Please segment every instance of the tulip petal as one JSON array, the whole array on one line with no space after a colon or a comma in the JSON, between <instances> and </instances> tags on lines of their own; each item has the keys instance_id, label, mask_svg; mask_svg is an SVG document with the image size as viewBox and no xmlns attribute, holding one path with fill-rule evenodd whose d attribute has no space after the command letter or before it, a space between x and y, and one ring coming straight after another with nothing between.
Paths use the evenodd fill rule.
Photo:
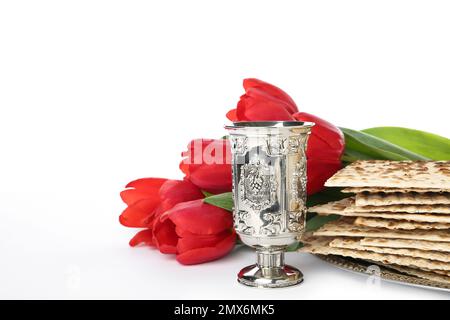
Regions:
<instances>
[{"instance_id":1,"label":"tulip petal","mask_svg":"<svg viewBox=\"0 0 450 320\"><path fill-rule=\"evenodd\" d=\"M215 194L220 193L227 192L231 191L232 186L231 165L219 165L197 166L191 166L191 170L188 176L190 181L204 190Z\"/></svg>"},{"instance_id":2,"label":"tulip petal","mask_svg":"<svg viewBox=\"0 0 450 320\"><path fill-rule=\"evenodd\" d=\"M292 109L288 104L269 95L259 89L251 88L246 94L242 96L237 106L236 114L239 121L282 121L293 120L292 113L288 110Z\"/></svg>"},{"instance_id":3,"label":"tulip petal","mask_svg":"<svg viewBox=\"0 0 450 320\"><path fill-rule=\"evenodd\" d=\"M236 239L236 234L233 232L212 247L206 247L189 250L180 254L178 254L176 258L179 263L186 265L190 265L203 263L215 260L220 258L228 254L234 247Z\"/></svg>"},{"instance_id":4,"label":"tulip petal","mask_svg":"<svg viewBox=\"0 0 450 320\"><path fill-rule=\"evenodd\" d=\"M125 226L130 227L146 228L151 226L153 222L153 218L155 210L159 203L159 199L143 199L127 207L122 213L119 218L120 223Z\"/></svg>"},{"instance_id":5,"label":"tulip petal","mask_svg":"<svg viewBox=\"0 0 450 320\"><path fill-rule=\"evenodd\" d=\"M130 239L129 245L133 247L142 244L150 246L154 246L153 237L153 233L151 229L147 229L139 231L131 240Z\"/></svg>"},{"instance_id":6,"label":"tulip petal","mask_svg":"<svg viewBox=\"0 0 450 320\"><path fill-rule=\"evenodd\" d=\"M175 228L177 234L179 238L188 237L197 236L197 235L190 232L182 228L184 227L180 226L176 226L176 230Z\"/></svg>"},{"instance_id":7,"label":"tulip petal","mask_svg":"<svg viewBox=\"0 0 450 320\"><path fill-rule=\"evenodd\" d=\"M168 180L164 178L142 178L129 182L126 186L126 188L132 188L145 190L152 191L158 191L162 184Z\"/></svg>"},{"instance_id":8,"label":"tulip petal","mask_svg":"<svg viewBox=\"0 0 450 320\"><path fill-rule=\"evenodd\" d=\"M315 123L315 126L312 128L310 137L308 143L307 155L311 158L327 160L334 159L339 160L344 150L345 140L341 130L329 122L316 116L304 112L300 112L293 115L296 120L301 121L310 121Z\"/></svg>"},{"instance_id":9,"label":"tulip petal","mask_svg":"<svg viewBox=\"0 0 450 320\"><path fill-rule=\"evenodd\" d=\"M340 160L330 160L328 161L324 160L308 159L307 164L307 174L308 178L307 183L307 194L310 195L321 191L324 187L325 182L339 170L342 166Z\"/></svg>"},{"instance_id":10,"label":"tulip petal","mask_svg":"<svg viewBox=\"0 0 450 320\"><path fill-rule=\"evenodd\" d=\"M187 159L183 159L183 163L187 165L217 164L225 164L230 163L230 144L228 139L196 139L191 141L190 141L187 147L187 151L186 151L181 154Z\"/></svg>"},{"instance_id":11,"label":"tulip petal","mask_svg":"<svg viewBox=\"0 0 450 320\"><path fill-rule=\"evenodd\" d=\"M175 231L175 225L171 220L167 219L163 221L160 219L155 222L153 233L154 237L153 237L155 245L159 249L161 253L168 254L176 254L177 250L178 237Z\"/></svg>"},{"instance_id":12,"label":"tulip petal","mask_svg":"<svg viewBox=\"0 0 450 320\"><path fill-rule=\"evenodd\" d=\"M140 200L152 198L158 198L158 196L157 192L151 192L133 189L126 189L121 192L120 195L122 199L127 205L131 205L135 203Z\"/></svg>"},{"instance_id":13,"label":"tulip petal","mask_svg":"<svg viewBox=\"0 0 450 320\"><path fill-rule=\"evenodd\" d=\"M178 203L183 202L204 198L204 195L198 187L188 180L169 180L164 183L161 187L159 191L159 195L162 202L162 206L164 211L168 210Z\"/></svg>"},{"instance_id":14,"label":"tulip petal","mask_svg":"<svg viewBox=\"0 0 450 320\"><path fill-rule=\"evenodd\" d=\"M286 121L293 120L291 115L284 107L272 102L259 101L255 101L251 104L247 104L241 107L237 107L237 116L240 121Z\"/></svg>"},{"instance_id":15,"label":"tulip petal","mask_svg":"<svg viewBox=\"0 0 450 320\"><path fill-rule=\"evenodd\" d=\"M215 206L205 203L201 199L178 204L164 214L161 220L168 218L176 225L189 232L198 235L208 235L217 234L231 228L233 223L232 215L230 212Z\"/></svg>"},{"instance_id":16,"label":"tulip petal","mask_svg":"<svg viewBox=\"0 0 450 320\"><path fill-rule=\"evenodd\" d=\"M221 241L230 234L230 230L225 231L218 234L204 236L200 236L193 234L188 234L184 233L185 236L180 238L177 245L177 251L179 255L185 252L190 250L195 249L206 247L212 247Z\"/></svg>"},{"instance_id":17,"label":"tulip petal","mask_svg":"<svg viewBox=\"0 0 450 320\"><path fill-rule=\"evenodd\" d=\"M234 122L238 120L236 113L236 109L232 109L227 112L226 116L229 120Z\"/></svg>"},{"instance_id":18,"label":"tulip petal","mask_svg":"<svg viewBox=\"0 0 450 320\"><path fill-rule=\"evenodd\" d=\"M186 157L180 162L180 168L188 180L202 190L214 193L219 193L231 191L231 149L229 141L225 139L212 140L210 139L199 139L190 141L187 151L182 154Z\"/></svg>"},{"instance_id":19,"label":"tulip petal","mask_svg":"<svg viewBox=\"0 0 450 320\"><path fill-rule=\"evenodd\" d=\"M299 111L294 101L286 92L279 88L273 85L255 78L248 78L243 80L243 86L246 91L248 91L252 88L257 88L274 97L286 103L286 106L289 113L294 113Z\"/></svg>"}]
</instances>

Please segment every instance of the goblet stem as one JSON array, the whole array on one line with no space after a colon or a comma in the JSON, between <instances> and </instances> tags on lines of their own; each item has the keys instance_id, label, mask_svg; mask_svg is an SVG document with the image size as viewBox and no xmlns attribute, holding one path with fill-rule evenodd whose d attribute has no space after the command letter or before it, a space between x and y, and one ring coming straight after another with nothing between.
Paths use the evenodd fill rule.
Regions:
<instances>
[{"instance_id":1,"label":"goblet stem","mask_svg":"<svg viewBox=\"0 0 450 320\"><path fill-rule=\"evenodd\" d=\"M262 268L281 268L285 265L284 258L284 252L282 251L274 251L266 250L262 249L264 250L257 250L257 264Z\"/></svg>"}]
</instances>

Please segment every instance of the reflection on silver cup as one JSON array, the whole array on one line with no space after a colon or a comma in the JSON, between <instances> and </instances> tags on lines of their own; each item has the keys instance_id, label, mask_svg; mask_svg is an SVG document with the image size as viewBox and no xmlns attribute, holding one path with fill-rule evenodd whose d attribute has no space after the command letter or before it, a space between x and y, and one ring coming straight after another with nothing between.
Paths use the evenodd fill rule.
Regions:
<instances>
[{"instance_id":1,"label":"reflection on silver cup","mask_svg":"<svg viewBox=\"0 0 450 320\"><path fill-rule=\"evenodd\" d=\"M305 152L307 140L313 123L287 121L285 122L237 122L225 128L229 131L232 154L234 214L234 226L243 243L257 249L257 263L241 270L238 275L238 282L249 286L273 288L290 286L300 283L303 279L302 272L284 263L284 253L287 247L297 242L298 237L304 233L306 210L306 159Z\"/></svg>"}]
</instances>

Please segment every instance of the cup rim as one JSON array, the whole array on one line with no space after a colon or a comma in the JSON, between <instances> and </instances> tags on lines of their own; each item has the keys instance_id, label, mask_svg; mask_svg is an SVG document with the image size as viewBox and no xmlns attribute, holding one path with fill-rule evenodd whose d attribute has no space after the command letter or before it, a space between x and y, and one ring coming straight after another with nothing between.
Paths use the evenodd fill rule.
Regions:
<instances>
[{"instance_id":1,"label":"cup rim","mask_svg":"<svg viewBox=\"0 0 450 320\"><path fill-rule=\"evenodd\" d=\"M234 123L231 125L226 125L225 128L228 129L251 128L269 129L272 128L311 128L316 124L312 122L294 121L239 121Z\"/></svg>"}]
</instances>

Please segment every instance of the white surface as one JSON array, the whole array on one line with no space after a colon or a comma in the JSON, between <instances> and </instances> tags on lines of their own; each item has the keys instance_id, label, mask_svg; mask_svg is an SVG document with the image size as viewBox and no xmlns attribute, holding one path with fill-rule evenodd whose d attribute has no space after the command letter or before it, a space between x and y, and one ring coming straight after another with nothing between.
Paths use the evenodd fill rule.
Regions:
<instances>
[{"instance_id":1,"label":"white surface","mask_svg":"<svg viewBox=\"0 0 450 320\"><path fill-rule=\"evenodd\" d=\"M172 256L162 255L155 250L144 247L131 249L126 245L131 233L116 224L116 213L121 207L115 197L100 193L85 195L80 200L66 194L40 192L31 194L3 194L0 201L11 217L6 223L0 224L1 250L0 298L52 298L75 299L83 298L172 299L314 299L348 298L361 299L367 298L380 299L402 298L409 299L448 299L450 294L392 284L386 282L368 281L366 276L356 275L337 269L308 254L288 254L287 261L301 269L305 276L305 282L298 287L274 290L261 290L243 287L236 282L236 273L243 267L254 262L255 256L253 252L244 248L238 249L225 258L211 263L188 267L178 264Z\"/></svg>"},{"instance_id":2,"label":"white surface","mask_svg":"<svg viewBox=\"0 0 450 320\"><path fill-rule=\"evenodd\" d=\"M450 33L450 3L444 1L230 1L108 1L1 1L0 6L0 250L0 298L281 298L448 298L447 294L384 283L380 287L366 286L365 278L337 270L312 257L290 255L289 260L304 271L307 281L298 288L275 291L260 291L239 287L235 282L235 273L255 257L245 249L216 262L192 267L182 267L171 258L146 248L132 249L126 245L134 231L119 226L117 218L123 208L117 193L131 179L147 176L182 177L177 167L180 153L191 138L222 136L225 112L235 105L242 91L241 82L244 77L257 77L280 86L293 96L301 110L319 115L336 124L357 129L383 125L407 126L449 136Z\"/></svg>"}]
</instances>

